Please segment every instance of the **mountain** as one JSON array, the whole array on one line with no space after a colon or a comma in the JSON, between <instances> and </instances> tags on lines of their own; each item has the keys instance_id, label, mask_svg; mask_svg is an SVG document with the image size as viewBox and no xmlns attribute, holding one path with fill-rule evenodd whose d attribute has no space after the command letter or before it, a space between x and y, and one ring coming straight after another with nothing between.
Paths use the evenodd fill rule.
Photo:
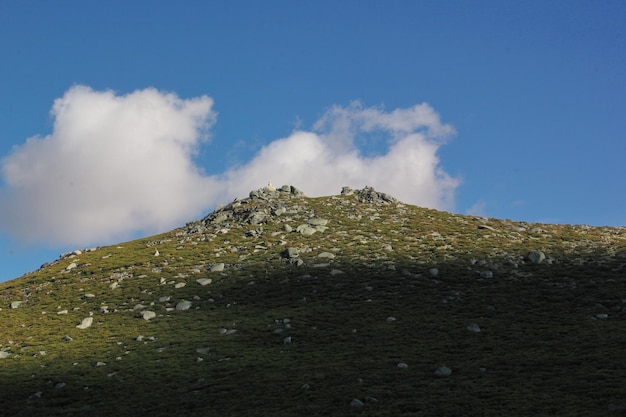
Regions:
<instances>
[{"instance_id":1,"label":"mountain","mask_svg":"<svg viewBox=\"0 0 626 417\"><path fill-rule=\"evenodd\" d=\"M323 416L626 416L626 251L625 228L537 224L452 214L408 205L368 187L356 191L345 186L340 195L310 199L294 186L268 186L171 232L125 243L68 253L34 272L0 285L0 416Z\"/></svg>"}]
</instances>

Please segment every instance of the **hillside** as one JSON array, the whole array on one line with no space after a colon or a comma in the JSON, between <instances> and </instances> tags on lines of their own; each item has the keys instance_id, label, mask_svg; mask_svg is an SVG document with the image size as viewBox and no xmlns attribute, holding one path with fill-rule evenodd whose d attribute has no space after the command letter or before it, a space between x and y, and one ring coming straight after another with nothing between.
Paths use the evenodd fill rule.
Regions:
<instances>
[{"instance_id":1,"label":"hillside","mask_svg":"<svg viewBox=\"0 0 626 417\"><path fill-rule=\"evenodd\" d=\"M626 416L626 228L536 224L451 214L404 204L372 189L352 190L345 187L340 195L310 199L293 186L276 189L266 187L171 232L129 242L65 254L35 272L0 285L0 415L13 416L495 416Z\"/></svg>"}]
</instances>

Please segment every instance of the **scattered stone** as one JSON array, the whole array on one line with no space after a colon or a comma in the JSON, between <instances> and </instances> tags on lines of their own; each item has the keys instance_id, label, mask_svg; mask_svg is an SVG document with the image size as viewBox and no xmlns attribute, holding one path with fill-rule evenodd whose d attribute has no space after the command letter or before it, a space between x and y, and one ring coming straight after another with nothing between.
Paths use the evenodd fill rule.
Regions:
<instances>
[{"instance_id":1,"label":"scattered stone","mask_svg":"<svg viewBox=\"0 0 626 417\"><path fill-rule=\"evenodd\" d=\"M22 301L12 301L10 305L11 309L16 309L20 307L22 303Z\"/></svg>"},{"instance_id":2,"label":"scattered stone","mask_svg":"<svg viewBox=\"0 0 626 417\"><path fill-rule=\"evenodd\" d=\"M207 348L200 348L196 349L196 351L198 354L207 355L209 354L210 348L206 347Z\"/></svg>"},{"instance_id":3,"label":"scattered stone","mask_svg":"<svg viewBox=\"0 0 626 417\"><path fill-rule=\"evenodd\" d=\"M408 368L408 364L406 363L401 362L397 364L397 367L401 369L405 369Z\"/></svg>"},{"instance_id":4,"label":"scattered stone","mask_svg":"<svg viewBox=\"0 0 626 417\"><path fill-rule=\"evenodd\" d=\"M211 272L220 272L224 270L225 264L223 263L218 263L211 266L210 269Z\"/></svg>"},{"instance_id":5,"label":"scattered stone","mask_svg":"<svg viewBox=\"0 0 626 417\"><path fill-rule=\"evenodd\" d=\"M69 264L65 269L67 271L69 271L73 269L77 268L78 265L75 263L73 262Z\"/></svg>"},{"instance_id":6,"label":"scattered stone","mask_svg":"<svg viewBox=\"0 0 626 417\"><path fill-rule=\"evenodd\" d=\"M93 322L93 317L85 317L80 324L76 326L77 328L82 329L86 329L92 326Z\"/></svg>"},{"instance_id":7,"label":"scattered stone","mask_svg":"<svg viewBox=\"0 0 626 417\"><path fill-rule=\"evenodd\" d=\"M156 313L153 311L147 310L145 310L141 312L141 318L142 318L146 321L148 321L156 317Z\"/></svg>"},{"instance_id":8,"label":"scattered stone","mask_svg":"<svg viewBox=\"0 0 626 417\"><path fill-rule=\"evenodd\" d=\"M445 366L441 366L443 367L438 368L434 373L435 376L440 377L448 377L452 374L452 370L449 368Z\"/></svg>"},{"instance_id":9,"label":"scattered stone","mask_svg":"<svg viewBox=\"0 0 626 417\"><path fill-rule=\"evenodd\" d=\"M155 248L154 256L157 257L160 255L160 251L159 253L158 249Z\"/></svg>"},{"instance_id":10,"label":"scattered stone","mask_svg":"<svg viewBox=\"0 0 626 417\"><path fill-rule=\"evenodd\" d=\"M6 351L0 351L0 359L4 359L9 357L11 354L10 352Z\"/></svg>"},{"instance_id":11,"label":"scattered stone","mask_svg":"<svg viewBox=\"0 0 626 417\"><path fill-rule=\"evenodd\" d=\"M202 278L197 280L196 281L199 285L204 286L208 285L212 283L212 279L206 278Z\"/></svg>"},{"instance_id":12,"label":"scattered stone","mask_svg":"<svg viewBox=\"0 0 626 417\"><path fill-rule=\"evenodd\" d=\"M337 275L344 274L344 271L337 269L332 269L330 272L331 276L335 276Z\"/></svg>"},{"instance_id":13,"label":"scattered stone","mask_svg":"<svg viewBox=\"0 0 626 417\"><path fill-rule=\"evenodd\" d=\"M316 217L308 220L308 224L312 226L326 226L328 222L328 220L326 219Z\"/></svg>"},{"instance_id":14,"label":"scattered stone","mask_svg":"<svg viewBox=\"0 0 626 417\"><path fill-rule=\"evenodd\" d=\"M530 251L529 251L526 258L531 262L536 264L540 264L542 261L546 259L545 255L542 251L538 250L532 250Z\"/></svg>"},{"instance_id":15,"label":"scattered stone","mask_svg":"<svg viewBox=\"0 0 626 417\"><path fill-rule=\"evenodd\" d=\"M377 192L373 187L367 186L363 189L354 191L354 193L357 197L359 202L361 202L379 205L384 204L396 203L399 201L391 196L385 193Z\"/></svg>"},{"instance_id":16,"label":"scattered stone","mask_svg":"<svg viewBox=\"0 0 626 417\"><path fill-rule=\"evenodd\" d=\"M73 341L73 338L68 335L65 335L62 339L62 341L67 342Z\"/></svg>"},{"instance_id":17,"label":"scattered stone","mask_svg":"<svg viewBox=\"0 0 626 417\"><path fill-rule=\"evenodd\" d=\"M389 322L393 322L397 320L395 317L391 316L390 316L386 318L386 321Z\"/></svg>"},{"instance_id":18,"label":"scattered stone","mask_svg":"<svg viewBox=\"0 0 626 417\"><path fill-rule=\"evenodd\" d=\"M283 257L290 259L297 258L299 255L299 251L297 248L290 247L286 249L282 252Z\"/></svg>"},{"instance_id":19,"label":"scattered stone","mask_svg":"<svg viewBox=\"0 0 626 417\"><path fill-rule=\"evenodd\" d=\"M481 330L478 324L474 323L471 324L467 326L467 328L468 331L476 333L480 333L481 331Z\"/></svg>"},{"instance_id":20,"label":"scattered stone","mask_svg":"<svg viewBox=\"0 0 626 417\"><path fill-rule=\"evenodd\" d=\"M350 404L352 408L353 407L363 407L365 405L361 400L357 399L353 399Z\"/></svg>"},{"instance_id":21,"label":"scattered stone","mask_svg":"<svg viewBox=\"0 0 626 417\"><path fill-rule=\"evenodd\" d=\"M106 363L104 362L98 361L95 366L97 367L101 367L106 366Z\"/></svg>"},{"instance_id":22,"label":"scattered stone","mask_svg":"<svg viewBox=\"0 0 626 417\"><path fill-rule=\"evenodd\" d=\"M433 277L435 277L439 275L439 270L436 268L430 268L429 270L429 274Z\"/></svg>"},{"instance_id":23,"label":"scattered stone","mask_svg":"<svg viewBox=\"0 0 626 417\"><path fill-rule=\"evenodd\" d=\"M296 228L297 232L304 236L310 236L317 232L317 228L311 227L307 225L301 225Z\"/></svg>"},{"instance_id":24,"label":"scattered stone","mask_svg":"<svg viewBox=\"0 0 626 417\"><path fill-rule=\"evenodd\" d=\"M186 285L186 283L184 282L179 282L174 285L175 290L176 289L179 289L185 287Z\"/></svg>"},{"instance_id":25,"label":"scattered stone","mask_svg":"<svg viewBox=\"0 0 626 417\"><path fill-rule=\"evenodd\" d=\"M493 272L489 270L485 270L480 272L480 276L483 278L493 278Z\"/></svg>"},{"instance_id":26,"label":"scattered stone","mask_svg":"<svg viewBox=\"0 0 626 417\"><path fill-rule=\"evenodd\" d=\"M335 257L336 256L332 253L328 252L322 252L316 257L321 258L334 259Z\"/></svg>"},{"instance_id":27,"label":"scattered stone","mask_svg":"<svg viewBox=\"0 0 626 417\"><path fill-rule=\"evenodd\" d=\"M594 315L595 318L600 320L604 320L608 319L608 314L604 313L599 313Z\"/></svg>"},{"instance_id":28,"label":"scattered stone","mask_svg":"<svg viewBox=\"0 0 626 417\"><path fill-rule=\"evenodd\" d=\"M351 187L347 186L343 186L341 191L341 195L352 195L354 194L354 190Z\"/></svg>"},{"instance_id":29,"label":"scattered stone","mask_svg":"<svg viewBox=\"0 0 626 417\"><path fill-rule=\"evenodd\" d=\"M175 310L183 311L188 310L191 308L192 304L192 302L187 300L183 300L179 302L178 302L175 308L177 309Z\"/></svg>"}]
</instances>

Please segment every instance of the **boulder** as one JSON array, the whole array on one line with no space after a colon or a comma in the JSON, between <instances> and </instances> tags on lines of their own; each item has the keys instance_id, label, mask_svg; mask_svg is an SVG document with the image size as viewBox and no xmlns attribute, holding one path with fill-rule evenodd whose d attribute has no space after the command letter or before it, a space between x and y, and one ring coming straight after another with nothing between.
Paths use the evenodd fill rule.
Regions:
<instances>
[{"instance_id":1,"label":"boulder","mask_svg":"<svg viewBox=\"0 0 626 417\"><path fill-rule=\"evenodd\" d=\"M546 259L545 255L542 251L538 250L530 250L525 258L532 263L539 264Z\"/></svg>"},{"instance_id":2,"label":"boulder","mask_svg":"<svg viewBox=\"0 0 626 417\"><path fill-rule=\"evenodd\" d=\"M92 326L93 322L93 317L90 316L83 319L81 323L79 325L75 326L80 329L86 329Z\"/></svg>"}]
</instances>

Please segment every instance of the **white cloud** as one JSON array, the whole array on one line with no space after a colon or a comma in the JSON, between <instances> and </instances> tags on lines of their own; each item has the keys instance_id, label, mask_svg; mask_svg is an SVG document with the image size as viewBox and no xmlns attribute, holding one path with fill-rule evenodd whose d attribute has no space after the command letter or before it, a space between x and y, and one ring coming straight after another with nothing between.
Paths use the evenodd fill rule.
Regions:
<instances>
[{"instance_id":1,"label":"white cloud","mask_svg":"<svg viewBox=\"0 0 626 417\"><path fill-rule=\"evenodd\" d=\"M7 186L3 193L0 205L0 227L21 240L60 244L95 243L128 236L137 231L155 232L196 215L211 197L211 179L203 175L191 159L199 143L207 138L206 133L213 121L212 100L206 96L186 101L150 88L118 97L111 91L97 92L83 86L74 86L54 103L51 114L54 118L53 132L48 136L30 138L2 161L1 172Z\"/></svg>"},{"instance_id":2,"label":"white cloud","mask_svg":"<svg viewBox=\"0 0 626 417\"><path fill-rule=\"evenodd\" d=\"M487 204L483 201L478 201L473 204L473 205L466 209L466 214L476 216L485 217L487 216L486 212Z\"/></svg>"},{"instance_id":3,"label":"white cloud","mask_svg":"<svg viewBox=\"0 0 626 417\"><path fill-rule=\"evenodd\" d=\"M455 190L459 183L442 169L437 154L439 148L455 132L451 126L443 124L435 111L427 103L388 112L378 108L365 108L357 102L345 107L334 106L315 124L312 131L296 131L263 147L252 160L218 175L207 176L193 161L193 157L215 119L211 99L206 96L184 101L175 95L147 89L120 96L110 91L98 92L83 86L74 86L53 105L54 128L50 136L30 138L1 161L0 168L6 186L0 198L0 229L22 240L58 244L101 244L123 238L135 233L154 233L168 230L195 218L217 203L222 203L260 187L270 180L276 185L291 184L314 196L338 193L344 184L360 188L369 184L408 203L449 210L453 208ZM364 155L360 148L369 141L379 141L377 155Z\"/></svg>"},{"instance_id":4,"label":"white cloud","mask_svg":"<svg viewBox=\"0 0 626 417\"><path fill-rule=\"evenodd\" d=\"M439 148L454 132L453 127L441 123L439 116L428 104L422 104L406 109L398 109L388 113L376 108L364 108L357 102L345 108L334 106L314 125L314 132L296 131L286 138L277 140L262 148L253 160L244 166L229 170L222 179L229 187L229 194L240 194L259 186L259 179L270 179L277 184L293 184L312 196L338 193L344 184L359 188L370 185L408 203L448 210L453 208L455 191L460 181L450 176L441 168L437 152ZM365 157L360 151L356 138L369 135L378 138L381 134L387 137L387 141L379 155Z\"/></svg>"}]
</instances>

